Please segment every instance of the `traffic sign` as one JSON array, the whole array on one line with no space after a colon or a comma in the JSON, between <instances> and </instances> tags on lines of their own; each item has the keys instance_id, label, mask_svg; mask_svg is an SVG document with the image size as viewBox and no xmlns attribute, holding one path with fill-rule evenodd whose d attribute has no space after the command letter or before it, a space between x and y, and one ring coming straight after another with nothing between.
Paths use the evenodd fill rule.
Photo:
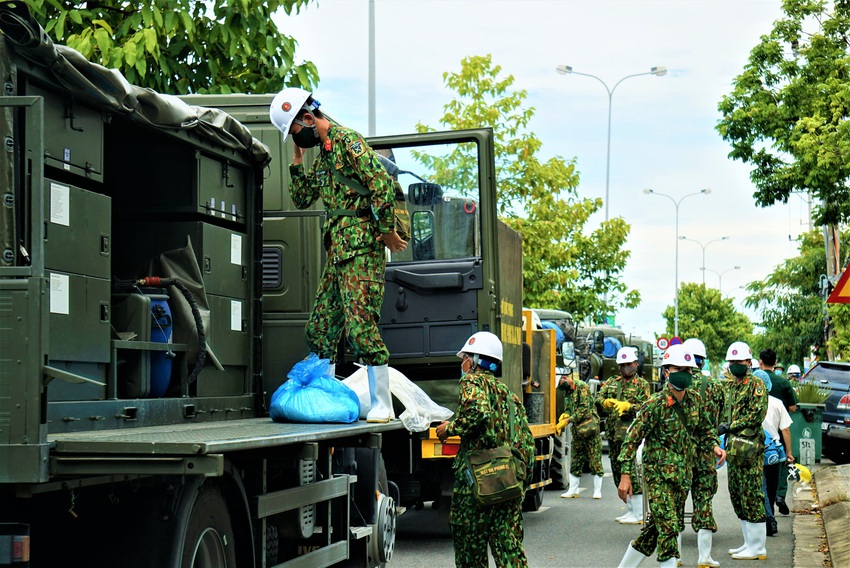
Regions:
<instances>
[{"instance_id":1,"label":"traffic sign","mask_svg":"<svg viewBox=\"0 0 850 568\"><path fill-rule=\"evenodd\" d=\"M682 344L683 342L678 336L674 336L670 341L670 345L675 345Z\"/></svg>"},{"instance_id":2,"label":"traffic sign","mask_svg":"<svg viewBox=\"0 0 850 568\"><path fill-rule=\"evenodd\" d=\"M850 303L850 284L847 282L850 281L850 270L845 269L839 280L827 300L827 303Z\"/></svg>"},{"instance_id":3,"label":"traffic sign","mask_svg":"<svg viewBox=\"0 0 850 568\"><path fill-rule=\"evenodd\" d=\"M665 337L659 337L657 340L656 344L658 348L662 350L666 350L669 345L669 340Z\"/></svg>"}]
</instances>

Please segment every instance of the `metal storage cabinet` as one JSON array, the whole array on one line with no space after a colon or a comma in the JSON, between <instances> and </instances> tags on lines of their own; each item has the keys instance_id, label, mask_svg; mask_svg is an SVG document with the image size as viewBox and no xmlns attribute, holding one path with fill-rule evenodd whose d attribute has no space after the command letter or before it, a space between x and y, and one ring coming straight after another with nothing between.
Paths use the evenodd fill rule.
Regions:
<instances>
[{"instance_id":1,"label":"metal storage cabinet","mask_svg":"<svg viewBox=\"0 0 850 568\"><path fill-rule=\"evenodd\" d=\"M250 379L248 373L251 356L251 338L248 327L250 304L250 300L213 295L209 295L210 321L209 328L206 332L207 343L223 367L223 371L208 365L201 374L197 382L197 396L222 396L243 394Z\"/></svg>"},{"instance_id":2,"label":"metal storage cabinet","mask_svg":"<svg viewBox=\"0 0 850 568\"><path fill-rule=\"evenodd\" d=\"M52 361L110 362L110 280L94 278L55 271L50 271L49 275L50 283L49 344L48 357Z\"/></svg>"},{"instance_id":3,"label":"metal storage cabinet","mask_svg":"<svg viewBox=\"0 0 850 568\"><path fill-rule=\"evenodd\" d=\"M103 132L103 117L100 112L89 109L66 95L62 96L31 82L25 85L25 94L44 97L44 127L45 165L99 182L103 181L104 139Z\"/></svg>"},{"instance_id":4,"label":"metal storage cabinet","mask_svg":"<svg viewBox=\"0 0 850 568\"><path fill-rule=\"evenodd\" d=\"M111 277L110 249L111 245L111 199L107 196L84 190L74 186L50 180L45 180L45 201L46 237L44 245L44 268L70 273L107 279Z\"/></svg>"}]
</instances>

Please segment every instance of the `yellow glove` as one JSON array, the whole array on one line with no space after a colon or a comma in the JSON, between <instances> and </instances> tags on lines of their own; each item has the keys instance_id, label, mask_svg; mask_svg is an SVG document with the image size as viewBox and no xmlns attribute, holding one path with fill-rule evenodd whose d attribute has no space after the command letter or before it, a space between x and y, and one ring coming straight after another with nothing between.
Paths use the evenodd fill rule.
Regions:
<instances>
[{"instance_id":1,"label":"yellow glove","mask_svg":"<svg viewBox=\"0 0 850 568\"><path fill-rule=\"evenodd\" d=\"M609 409L615 406L617 402L620 402L616 399L612 398L608 398L603 400L602 404L603 408L608 409Z\"/></svg>"},{"instance_id":2,"label":"yellow glove","mask_svg":"<svg viewBox=\"0 0 850 568\"><path fill-rule=\"evenodd\" d=\"M629 411L632 405L626 401L616 401L614 407L620 416Z\"/></svg>"},{"instance_id":3,"label":"yellow glove","mask_svg":"<svg viewBox=\"0 0 850 568\"><path fill-rule=\"evenodd\" d=\"M562 413L559 418L557 423L555 427L555 431L556 435L560 436L563 431L569 423L570 417L568 413Z\"/></svg>"}]
</instances>

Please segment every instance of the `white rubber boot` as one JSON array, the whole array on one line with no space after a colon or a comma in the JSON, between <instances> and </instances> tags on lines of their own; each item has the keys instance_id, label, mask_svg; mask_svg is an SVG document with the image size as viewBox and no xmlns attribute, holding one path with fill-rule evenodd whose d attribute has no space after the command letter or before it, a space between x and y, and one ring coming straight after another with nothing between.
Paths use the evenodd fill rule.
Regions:
<instances>
[{"instance_id":1,"label":"white rubber boot","mask_svg":"<svg viewBox=\"0 0 850 568\"><path fill-rule=\"evenodd\" d=\"M677 561L676 566L682 566L683 564L681 560L682 550L682 533L680 532L677 537L677 549L680 555L680 557L674 560L676 560Z\"/></svg>"},{"instance_id":2,"label":"white rubber boot","mask_svg":"<svg viewBox=\"0 0 850 568\"><path fill-rule=\"evenodd\" d=\"M642 495L636 495L632 497L631 502L632 507L631 510L630 515L618 521L622 524L643 524L643 499Z\"/></svg>"},{"instance_id":3,"label":"white rubber boot","mask_svg":"<svg viewBox=\"0 0 850 568\"><path fill-rule=\"evenodd\" d=\"M618 567L619 568L637 568L641 563L647 557L633 547L631 543L630 544Z\"/></svg>"},{"instance_id":4,"label":"white rubber boot","mask_svg":"<svg viewBox=\"0 0 850 568\"><path fill-rule=\"evenodd\" d=\"M567 492L561 494L561 498L569 499L570 498L575 498L579 497L579 486L581 478L580 477L569 474L570 484Z\"/></svg>"},{"instance_id":5,"label":"white rubber boot","mask_svg":"<svg viewBox=\"0 0 850 568\"><path fill-rule=\"evenodd\" d=\"M746 528L746 522L742 520L740 521L744 539L744 544L739 547L732 549L728 549L728 554L733 555L741 552L747 548L748 544L748 536Z\"/></svg>"},{"instance_id":6,"label":"white rubber boot","mask_svg":"<svg viewBox=\"0 0 850 568\"><path fill-rule=\"evenodd\" d=\"M378 366L367 366L367 370L370 393L371 407L367 415L367 422L389 422L392 415L391 396L389 386L389 376L388 365L380 365Z\"/></svg>"},{"instance_id":7,"label":"white rubber boot","mask_svg":"<svg viewBox=\"0 0 850 568\"><path fill-rule=\"evenodd\" d=\"M766 522L754 523L746 522L746 529L748 546L742 551L732 555L732 558L738 560L764 560L767 558L765 545L766 537Z\"/></svg>"},{"instance_id":8,"label":"white rubber boot","mask_svg":"<svg viewBox=\"0 0 850 568\"><path fill-rule=\"evenodd\" d=\"M593 478L594 486L593 499L601 499L602 497L601 492L603 480L603 476L594 476Z\"/></svg>"},{"instance_id":9,"label":"white rubber boot","mask_svg":"<svg viewBox=\"0 0 850 568\"><path fill-rule=\"evenodd\" d=\"M632 515L632 498L627 496L626 501L626 513L616 518L616 522L618 522Z\"/></svg>"},{"instance_id":10,"label":"white rubber boot","mask_svg":"<svg viewBox=\"0 0 850 568\"><path fill-rule=\"evenodd\" d=\"M697 534L698 546L698 568L708 568L719 567L720 563L716 561L711 557L711 553L713 534L711 530L707 529L700 529Z\"/></svg>"},{"instance_id":11,"label":"white rubber boot","mask_svg":"<svg viewBox=\"0 0 850 568\"><path fill-rule=\"evenodd\" d=\"M672 556L671 558L661 562L658 564L659 568L676 568L678 565L678 558Z\"/></svg>"},{"instance_id":12,"label":"white rubber boot","mask_svg":"<svg viewBox=\"0 0 850 568\"><path fill-rule=\"evenodd\" d=\"M336 366L334 362L330 362L327 371L326 376L330 377L335 378L335 368Z\"/></svg>"}]
</instances>

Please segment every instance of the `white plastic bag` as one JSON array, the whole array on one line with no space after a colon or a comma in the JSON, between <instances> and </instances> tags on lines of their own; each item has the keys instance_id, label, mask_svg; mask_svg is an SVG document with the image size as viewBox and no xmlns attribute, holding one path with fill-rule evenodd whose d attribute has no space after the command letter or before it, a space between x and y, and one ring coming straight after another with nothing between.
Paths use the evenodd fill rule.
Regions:
<instances>
[{"instance_id":1,"label":"white plastic bag","mask_svg":"<svg viewBox=\"0 0 850 568\"><path fill-rule=\"evenodd\" d=\"M391 392L405 408L399 417L406 429L413 432L419 432L427 430L433 422L439 422L448 419L454 413L450 410L438 405L417 385L396 369L389 367L389 380ZM361 419L365 419L371 405L368 382L368 376L366 368L361 366L350 376L342 381L357 394L361 404Z\"/></svg>"}]
</instances>

